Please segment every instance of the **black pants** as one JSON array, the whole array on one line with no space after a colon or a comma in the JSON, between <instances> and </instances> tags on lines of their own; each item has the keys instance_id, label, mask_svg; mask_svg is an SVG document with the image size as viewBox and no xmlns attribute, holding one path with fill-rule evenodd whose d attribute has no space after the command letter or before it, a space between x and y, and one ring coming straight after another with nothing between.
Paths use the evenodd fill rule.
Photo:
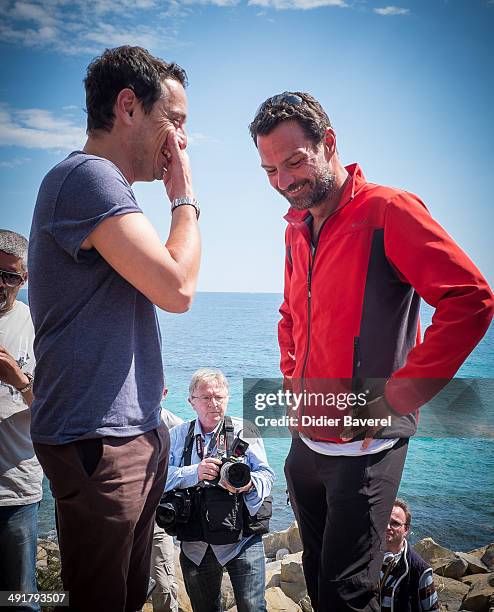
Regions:
<instances>
[{"instance_id":1,"label":"black pants","mask_svg":"<svg viewBox=\"0 0 494 612\"><path fill-rule=\"evenodd\" d=\"M294 438L285 465L285 473L304 548L302 560L308 591L314 610L318 612L379 612L378 579L384 552L382 545L386 528L399 485L408 447L408 439L399 440L391 449L376 454L354 457L322 455L313 451L299 438Z\"/></svg>"}]
</instances>

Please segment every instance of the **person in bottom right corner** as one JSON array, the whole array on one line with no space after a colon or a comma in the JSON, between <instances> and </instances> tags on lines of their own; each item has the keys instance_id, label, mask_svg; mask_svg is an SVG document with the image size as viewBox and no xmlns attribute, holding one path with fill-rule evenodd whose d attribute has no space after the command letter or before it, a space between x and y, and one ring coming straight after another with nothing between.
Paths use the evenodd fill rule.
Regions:
<instances>
[{"instance_id":1,"label":"person in bottom right corner","mask_svg":"<svg viewBox=\"0 0 494 612\"><path fill-rule=\"evenodd\" d=\"M433 579L433 570L423 558L415 552L408 542L407 537L410 532L411 518L411 512L406 502L400 499L395 499L385 535L386 550L381 571L380 580L381 612L428 612L440 609L439 602Z\"/></svg>"}]
</instances>

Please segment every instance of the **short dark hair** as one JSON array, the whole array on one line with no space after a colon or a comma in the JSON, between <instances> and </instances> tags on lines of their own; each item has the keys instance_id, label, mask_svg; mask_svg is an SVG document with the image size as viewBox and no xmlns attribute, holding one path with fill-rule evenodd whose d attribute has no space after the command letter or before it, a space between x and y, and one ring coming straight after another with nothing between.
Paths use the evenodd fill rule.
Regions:
<instances>
[{"instance_id":1,"label":"short dark hair","mask_svg":"<svg viewBox=\"0 0 494 612\"><path fill-rule=\"evenodd\" d=\"M187 82L187 76L184 70L175 63L168 63L151 55L145 48L126 46L106 49L102 55L92 60L88 67L84 84L86 92L87 133L99 129L110 132L113 126L114 116L113 109L118 95L121 90L128 88L132 90L142 105L145 113L149 113L155 103L162 94L162 83L164 79L175 79L186 88Z\"/></svg>"},{"instance_id":2,"label":"short dark hair","mask_svg":"<svg viewBox=\"0 0 494 612\"><path fill-rule=\"evenodd\" d=\"M407 527L410 527L412 518L412 515L408 505L404 500L397 498L394 503L393 506L394 508L395 506L400 508L404 511L405 515L405 523Z\"/></svg>"},{"instance_id":3,"label":"short dark hair","mask_svg":"<svg viewBox=\"0 0 494 612\"><path fill-rule=\"evenodd\" d=\"M259 108L249 128L251 136L257 147L257 135L267 135L283 122L293 120L298 122L309 139L316 145L322 141L327 129L332 127L328 116L318 101L308 93L300 92L283 92L285 93L268 98ZM290 102L290 98L299 97L302 101L298 104ZM286 96L288 100L280 99Z\"/></svg>"}]
</instances>

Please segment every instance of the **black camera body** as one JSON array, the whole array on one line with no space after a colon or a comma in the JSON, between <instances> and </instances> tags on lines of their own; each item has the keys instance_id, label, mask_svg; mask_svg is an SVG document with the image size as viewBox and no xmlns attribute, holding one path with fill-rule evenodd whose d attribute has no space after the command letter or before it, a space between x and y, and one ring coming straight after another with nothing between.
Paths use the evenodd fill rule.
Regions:
<instances>
[{"instance_id":1,"label":"black camera body","mask_svg":"<svg viewBox=\"0 0 494 612\"><path fill-rule=\"evenodd\" d=\"M174 489L165 493L162 497L156 511L156 523L170 535L176 535L176 524L186 524L190 519L192 508L192 493L187 489Z\"/></svg>"},{"instance_id":2,"label":"black camera body","mask_svg":"<svg viewBox=\"0 0 494 612\"><path fill-rule=\"evenodd\" d=\"M251 479L251 468L241 460L245 455L248 448L249 444L237 436L230 450L230 456L226 457L218 456L221 461L221 464L218 476L208 483L211 485L218 485L221 479L234 488L239 489L247 485Z\"/></svg>"}]
</instances>

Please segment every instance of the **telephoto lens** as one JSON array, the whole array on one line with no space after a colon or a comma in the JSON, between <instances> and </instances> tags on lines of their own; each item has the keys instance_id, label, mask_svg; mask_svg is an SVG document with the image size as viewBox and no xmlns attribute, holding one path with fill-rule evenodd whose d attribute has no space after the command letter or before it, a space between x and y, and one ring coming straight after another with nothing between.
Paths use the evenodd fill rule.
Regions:
<instances>
[{"instance_id":1,"label":"telephoto lens","mask_svg":"<svg viewBox=\"0 0 494 612\"><path fill-rule=\"evenodd\" d=\"M157 509L156 516L156 521L159 526L164 529L172 525L176 522L177 511L175 506L170 503L165 503L159 505Z\"/></svg>"},{"instance_id":2,"label":"telephoto lens","mask_svg":"<svg viewBox=\"0 0 494 612\"><path fill-rule=\"evenodd\" d=\"M251 469L247 464L235 461L226 461L221 468L220 473L220 478L229 484L233 488L239 489L245 486L250 482L251 476Z\"/></svg>"}]
</instances>

